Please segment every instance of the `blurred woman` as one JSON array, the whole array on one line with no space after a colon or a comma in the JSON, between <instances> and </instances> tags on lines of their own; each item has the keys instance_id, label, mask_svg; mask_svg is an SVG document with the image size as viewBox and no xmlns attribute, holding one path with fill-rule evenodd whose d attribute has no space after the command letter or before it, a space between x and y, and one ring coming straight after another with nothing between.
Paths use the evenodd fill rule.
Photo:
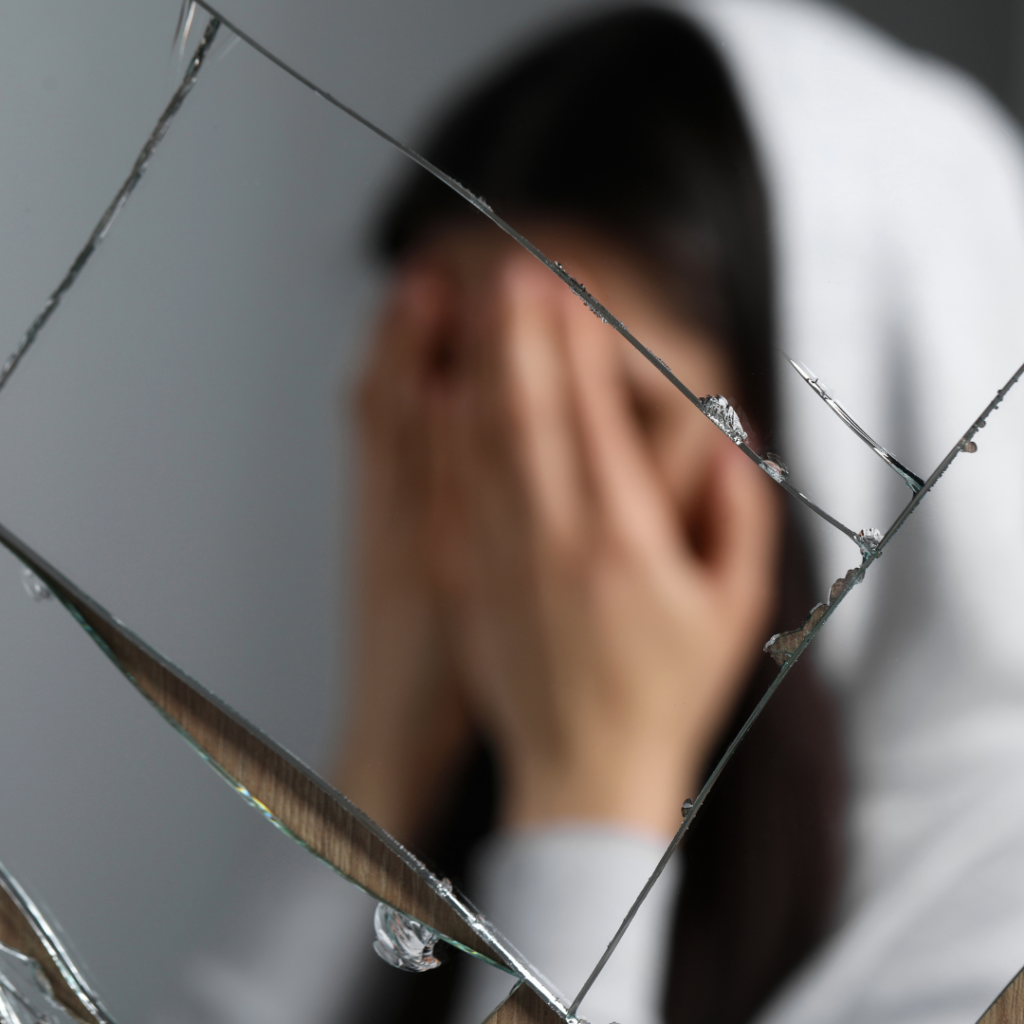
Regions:
<instances>
[{"instance_id":1,"label":"blurred woman","mask_svg":"<svg viewBox=\"0 0 1024 1024\"><path fill-rule=\"evenodd\" d=\"M337 785L344 792L461 884L471 821L503 830L480 873L511 855L537 888L564 864L584 862L635 894L678 825L683 800L696 794L720 747L771 679L774 665L759 649L771 633L798 624L814 601L794 530L783 558L783 507L771 481L543 268L437 182L419 174L385 217L381 246L398 267L394 293L376 338L362 398L361 581L358 683ZM426 155L477 192L570 270L699 393L732 395L761 447L774 433L772 286L765 201L752 144L724 67L701 33L672 13L642 9L601 18L538 47L476 93L441 126ZM802 666L731 772L689 849L671 958L672 1005L686 1002L688 1019L744 1020L828 927L840 877L841 747L826 699ZM582 983L615 925L601 918L559 971L550 957L539 965L567 990ZM476 784L436 815L468 755L462 778ZM638 994L606 1012L635 1013ZM659 992L642 994L656 1015ZM538 913L527 901L516 916Z\"/></svg>"},{"instance_id":2,"label":"blurred woman","mask_svg":"<svg viewBox=\"0 0 1024 1024\"><path fill-rule=\"evenodd\" d=\"M378 237L395 273L361 392L360 624L356 680L336 781L343 791L460 884L570 999L603 949L719 751L774 672L759 647L772 632L797 626L860 552L831 527L797 515L776 487L569 292L451 194L421 175L390 204ZM889 524L910 494L793 376L783 376L775 344L829 378L864 425L925 476L1018 365L1024 331L1024 177L1016 132L970 82L902 50L840 14L789 0L719 0L672 10L629 8L568 29L499 70L443 121L425 151L575 274L698 393L728 395L757 451L780 450L805 491L855 529ZM1010 400L983 433L979 456L958 462L813 645L816 673L804 658L771 703L581 1010L594 1022L973 1022L1024 961L1024 725L1018 579L1024 570L1024 477L1016 448L1024 417ZM368 969L369 924L357 894L323 872L288 885L234 967L208 960L192 986L206 1020L481 1020L510 986L497 972L456 961L422 978Z\"/></svg>"}]
</instances>

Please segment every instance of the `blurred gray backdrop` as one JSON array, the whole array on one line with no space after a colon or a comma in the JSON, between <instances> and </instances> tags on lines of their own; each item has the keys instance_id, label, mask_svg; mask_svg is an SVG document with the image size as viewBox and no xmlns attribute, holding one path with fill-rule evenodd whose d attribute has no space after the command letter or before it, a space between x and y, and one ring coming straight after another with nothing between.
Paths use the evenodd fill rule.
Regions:
<instances>
[{"instance_id":1,"label":"blurred gray backdrop","mask_svg":"<svg viewBox=\"0 0 1024 1024\"><path fill-rule=\"evenodd\" d=\"M365 226L388 182L404 169L393 153L246 49L221 45L134 198L76 289L0 400L0 519L163 651L316 766L325 767L337 726L346 660L347 397L380 280L365 253ZM119 1020L144 1021L173 993L187 956L244 895L252 862L281 855L285 842L222 785L114 672L58 606L28 599L13 560L0 555L0 858L41 897L71 936ZM0 356L12 349L118 187L182 71L171 49L177 0L16 0L0 7ZM226 13L294 65L402 138L415 138L424 117L504 46L554 20L596 6L592 0L345 0L221 0ZM968 68L1014 111L1024 111L1024 3L1008 0L851 0L850 6L903 38Z\"/></svg>"}]
</instances>

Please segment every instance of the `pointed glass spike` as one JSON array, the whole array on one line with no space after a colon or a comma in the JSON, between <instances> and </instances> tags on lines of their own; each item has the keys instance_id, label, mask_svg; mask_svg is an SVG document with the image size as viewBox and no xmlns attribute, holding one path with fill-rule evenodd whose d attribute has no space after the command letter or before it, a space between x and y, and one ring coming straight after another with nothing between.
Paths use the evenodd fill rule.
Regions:
<instances>
[{"instance_id":1,"label":"pointed glass spike","mask_svg":"<svg viewBox=\"0 0 1024 1024\"><path fill-rule=\"evenodd\" d=\"M866 444L888 465L901 477L914 494L918 493L924 485L924 480L905 467L889 452L869 435L834 397L829 388L804 364L786 355L788 361L802 378L851 431Z\"/></svg>"},{"instance_id":2,"label":"pointed glass spike","mask_svg":"<svg viewBox=\"0 0 1024 1024\"><path fill-rule=\"evenodd\" d=\"M51 599L53 595L51 591L41 579L28 568L22 568L21 573L22 585L26 592L33 600L38 602Z\"/></svg>"},{"instance_id":3,"label":"pointed glass spike","mask_svg":"<svg viewBox=\"0 0 1024 1024\"><path fill-rule=\"evenodd\" d=\"M858 532L857 536L858 542L862 548L867 551L873 551L877 548L883 537L882 531L876 528L865 528Z\"/></svg>"},{"instance_id":4,"label":"pointed glass spike","mask_svg":"<svg viewBox=\"0 0 1024 1024\"><path fill-rule=\"evenodd\" d=\"M780 456L772 452L768 452L761 464L765 470L776 482L781 483L785 481L789 475L789 470L787 466Z\"/></svg>"},{"instance_id":5,"label":"pointed glass spike","mask_svg":"<svg viewBox=\"0 0 1024 1024\"><path fill-rule=\"evenodd\" d=\"M19 344L0 369L0 390L5 385L78 278L80 274L106 236L116 218L125 205L144 173L158 145L165 136L172 121L194 85L207 53L215 38L221 23L215 18L211 18L181 82L142 148L128 176L101 217L96 226L64 277L47 299L43 307L22 338ZM196 3L191 3L182 9L182 18L190 26Z\"/></svg>"},{"instance_id":6,"label":"pointed glass spike","mask_svg":"<svg viewBox=\"0 0 1024 1024\"><path fill-rule=\"evenodd\" d=\"M78 1024L75 1017L55 999L52 987L40 965L36 960L0 943L0 1020L5 1024Z\"/></svg>"},{"instance_id":7,"label":"pointed glass spike","mask_svg":"<svg viewBox=\"0 0 1024 1024\"><path fill-rule=\"evenodd\" d=\"M746 440L747 434L742 425L736 411L727 399L720 395L710 395L700 399L700 406L705 415L729 437L735 444L740 444Z\"/></svg>"},{"instance_id":8,"label":"pointed glass spike","mask_svg":"<svg viewBox=\"0 0 1024 1024\"><path fill-rule=\"evenodd\" d=\"M409 972L420 973L440 967L441 961L432 954L439 935L433 930L383 903L378 903L374 916L374 927L377 938L372 947L379 957L396 968Z\"/></svg>"},{"instance_id":9,"label":"pointed glass spike","mask_svg":"<svg viewBox=\"0 0 1024 1024\"><path fill-rule=\"evenodd\" d=\"M174 48L177 52L178 59L183 59L194 20L197 6L195 0L184 0L180 9L174 37Z\"/></svg>"},{"instance_id":10,"label":"pointed glass spike","mask_svg":"<svg viewBox=\"0 0 1024 1024\"><path fill-rule=\"evenodd\" d=\"M834 581L830 589L827 603L819 603L814 606L802 625L796 629L774 634L761 649L766 653L781 667L793 658L800 646L812 631L816 630L827 610L848 587L859 582L864 576L863 568L854 568ZM861 531L861 535L867 533L873 538L876 534L880 543L882 537L878 530Z\"/></svg>"}]
</instances>

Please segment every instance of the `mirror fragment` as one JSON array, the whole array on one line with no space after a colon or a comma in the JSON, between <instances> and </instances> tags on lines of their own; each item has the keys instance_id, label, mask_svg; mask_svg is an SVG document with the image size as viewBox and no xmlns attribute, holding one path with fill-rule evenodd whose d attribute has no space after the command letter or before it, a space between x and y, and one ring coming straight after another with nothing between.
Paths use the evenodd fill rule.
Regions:
<instances>
[{"instance_id":1,"label":"mirror fragment","mask_svg":"<svg viewBox=\"0 0 1024 1024\"><path fill-rule=\"evenodd\" d=\"M767 641L762 650L771 656L777 665L782 666L792 659L801 644L812 630L818 625L827 610L849 586L859 581L863 574L863 569L855 568L848 571L846 575L836 580L830 588L828 602L815 605L802 625L796 629L775 634Z\"/></svg>"},{"instance_id":2,"label":"mirror fragment","mask_svg":"<svg viewBox=\"0 0 1024 1024\"><path fill-rule=\"evenodd\" d=\"M374 917L376 940L373 944L374 951L380 958L392 966L407 972L422 973L441 966L441 961L432 953L439 937L438 933L382 902L377 905Z\"/></svg>"}]
</instances>

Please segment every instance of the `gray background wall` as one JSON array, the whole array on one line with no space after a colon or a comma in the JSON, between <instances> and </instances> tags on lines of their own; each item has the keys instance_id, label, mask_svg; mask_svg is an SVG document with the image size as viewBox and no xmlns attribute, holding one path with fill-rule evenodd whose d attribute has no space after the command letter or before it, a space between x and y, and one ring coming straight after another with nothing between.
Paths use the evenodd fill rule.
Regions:
<instances>
[{"instance_id":1,"label":"gray background wall","mask_svg":"<svg viewBox=\"0 0 1024 1024\"><path fill-rule=\"evenodd\" d=\"M239 45L211 64L134 199L78 288L0 400L0 519L169 655L314 764L324 766L337 724L345 660L347 458L345 399L379 282L363 254L361 228L399 163L384 147ZM43 898L74 939L119 1020L142 1021L174 991L185 958L244 890L245 864L284 855L282 840L220 784L116 675L59 607L26 598L15 563L0 555L0 858ZM0 351L12 348L120 183L181 71L170 55L176 0L23 0L0 7ZM509 41L592 0L437 0L429 5L409 0L223 0L226 12L302 70L399 135L412 138L426 111ZM1024 4L1007 0L856 0L851 5L905 39L964 65L1013 108L1024 111Z\"/></svg>"}]
</instances>

